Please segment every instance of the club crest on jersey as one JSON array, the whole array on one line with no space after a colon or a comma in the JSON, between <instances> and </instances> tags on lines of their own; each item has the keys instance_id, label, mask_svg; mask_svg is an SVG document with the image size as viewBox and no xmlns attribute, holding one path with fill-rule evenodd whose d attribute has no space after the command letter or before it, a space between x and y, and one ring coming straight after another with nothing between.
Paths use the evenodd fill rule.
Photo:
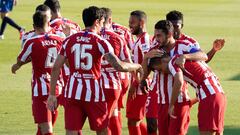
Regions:
<instances>
[{"instance_id":1,"label":"club crest on jersey","mask_svg":"<svg viewBox=\"0 0 240 135\"><path fill-rule=\"evenodd\" d=\"M77 42L82 42L80 41L85 42L89 43L91 38L85 37L79 36L81 37L77 37Z\"/></svg>"},{"instance_id":2,"label":"club crest on jersey","mask_svg":"<svg viewBox=\"0 0 240 135\"><path fill-rule=\"evenodd\" d=\"M45 40L41 42L43 46L47 46L52 45L56 46L57 45L57 41L55 40Z\"/></svg>"}]
</instances>

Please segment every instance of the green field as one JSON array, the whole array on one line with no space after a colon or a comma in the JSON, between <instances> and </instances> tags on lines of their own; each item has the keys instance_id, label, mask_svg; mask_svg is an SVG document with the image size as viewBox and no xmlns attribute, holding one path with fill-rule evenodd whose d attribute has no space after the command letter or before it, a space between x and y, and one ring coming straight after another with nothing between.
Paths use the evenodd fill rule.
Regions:
<instances>
[{"instance_id":1,"label":"green field","mask_svg":"<svg viewBox=\"0 0 240 135\"><path fill-rule=\"evenodd\" d=\"M164 1L160 0L97 0L85 1L81 0L61 0L62 10L62 15L77 22L82 26L81 15L83 8L91 5L104 6L111 8L113 12L113 17L114 21L127 26L128 24L129 13L133 10L140 9L146 12L148 16L148 22L147 26L149 34L153 34L154 25L159 19L164 19L167 12L174 9L182 11L184 14L184 32L198 40L203 50L207 52L212 47L212 41L216 38L225 38L226 42L225 46L222 51L217 54L209 64L221 80L221 83L227 96L227 108L225 118L225 129L224 134L229 135L239 135L240 133L240 79L240 66L239 62L240 56L240 52L239 48L240 42L240 0L168 0ZM22 67L22 69L18 71L16 75L12 75L10 71L11 65L16 61L16 57L20 50L20 46L19 35L17 31L9 26L8 25L5 34L5 40L0 41L0 135L31 135L35 134L36 130L31 113L31 91L30 87L31 73L31 64ZM19 6L16 6L10 16L26 28L28 30L32 30L32 22L31 18L36 6L43 1L37 0L20 0ZM193 135L198 134L197 123L197 105L192 108L191 115L191 123L188 135ZM64 135L63 109L60 108L60 115L54 130L57 135ZM88 123L86 123L82 134L95 134L91 132L88 127ZM124 117L123 135L128 134L126 122L126 118Z\"/></svg>"}]
</instances>

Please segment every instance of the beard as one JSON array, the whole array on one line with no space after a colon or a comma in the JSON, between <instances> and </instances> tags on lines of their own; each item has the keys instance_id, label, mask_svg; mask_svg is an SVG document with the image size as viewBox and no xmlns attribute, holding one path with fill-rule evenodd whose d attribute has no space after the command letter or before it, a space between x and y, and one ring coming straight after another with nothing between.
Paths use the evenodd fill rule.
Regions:
<instances>
[{"instance_id":1,"label":"beard","mask_svg":"<svg viewBox=\"0 0 240 135\"><path fill-rule=\"evenodd\" d=\"M139 34L141 30L140 26L136 27L132 33L134 35L138 35Z\"/></svg>"}]
</instances>

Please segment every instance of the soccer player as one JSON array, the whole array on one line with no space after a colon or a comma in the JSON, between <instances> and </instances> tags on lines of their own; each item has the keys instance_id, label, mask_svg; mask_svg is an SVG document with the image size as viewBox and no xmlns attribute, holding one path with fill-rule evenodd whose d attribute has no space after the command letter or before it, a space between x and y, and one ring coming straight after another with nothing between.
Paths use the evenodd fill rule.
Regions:
<instances>
[{"instance_id":1,"label":"soccer player","mask_svg":"<svg viewBox=\"0 0 240 135\"><path fill-rule=\"evenodd\" d=\"M47 15L42 12L36 12L33 16L33 24L36 36L31 38L26 41L23 49L19 55L17 59L17 63L12 66L12 73L16 74L16 71L20 69L22 65L24 65L29 58L31 58L32 65L33 69L32 88L32 110L35 123L38 125L38 131L37 135L53 135L53 125L55 122L57 117L58 111L56 110L52 112L47 109L46 104L49 93L50 79L51 70L55 60L57 58L57 54L62 44L62 38L56 35L52 34L48 34L48 20ZM57 96L61 93L63 81L59 75L57 78L57 86L54 90ZM39 130L41 131L39 134Z\"/></svg>"},{"instance_id":2,"label":"soccer player","mask_svg":"<svg viewBox=\"0 0 240 135\"><path fill-rule=\"evenodd\" d=\"M134 44L134 40L133 36L128 28L115 22L112 22L112 27L114 31L115 32L121 36L121 37L125 39L127 43L130 50L131 50Z\"/></svg>"},{"instance_id":3,"label":"soccer player","mask_svg":"<svg viewBox=\"0 0 240 135\"><path fill-rule=\"evenodd\" d=\"M35 12L42 12L47 15L48 24L49 24L51 17L51 11L49 7L43 4L39 5L38 5L35 10ZM23 47L23 46L26 40L34 36L36 36L35 31L36 30L31 30L31 31L24 33L21 40L22 40L22 49ZM54 29L50 27L48 27L48 32L52 34L56 34L63 38L67 37L66 36L64 32L65 31L59 31ZM67 31L66 33L68 33Z\"/></svg>"},{"instance_id":4,"label":"soccer player","mask_svg":"<svg viewBox=\"0 0 240 135\"><path fill-rule=\"evenodd\" d=\"M21 37L24 32L24 28L23 28L17 24L9 17L8 16L10 11L12 11L14 5L15 7L17 4L17 0L0 0L0 11L2 22L0 30L0 40L3 39L4 39L4 35L3 35L7 24L11 25L13 27L18 30L20 34L20 39Z\"/></svg>"},{"instance_id":5,"label":"soccer player","mask_svg":"<svg viewBox=\"0 0 240 135\"><path fill-rule=\"evenodd\" d=\"M51 79L51 93L48 99L48 108L53 111L57 108L57 100L55 95L55 91L56 81L58 77L60 70L64 63L67 58L70 68L70 78L67 84L65 94L66 101L65 108L65 126L67 135L77 135L79 130L81 130L85 122L86 118L88 118L91 130L95 130L98 135L107 135L108 116L107 111L107 106L104 93L101 87L100 75L101 75L100 71L102 58L103 57L108 61L115 70L125 72L140 72L140 75L143 74L141 64L136 64L128 63L120 61L114 53L113 49L108 41L99 36L104 20L104 12L100 8L93 6L83 9L82 18L86 29L69 37L64 41L63 46L54 65L52 72Z\"/></svg>"},{"instance_id":6,"label":"soccer player","mask_svg":"<svg viewBox=\"0 0 240 135\"><path fill-rule=\"evenodd\" d=\"M171 59L168 55L164 55L162 58L156 57L150 60L149 66L154 69L158 70L165 73L171 73L174 78L173 88L171 96L170 104L168 112L170 116L174 119L176 119L174 107L175 102L176 103L178 96L181 91L185 80L190 84L196 89L196 94L199 100L198 113L198 124L199 130L201 135L213 135L217 134L222 135L224 127L224 115L225 111L226 103L225 95L216 75L212 71L205 62L198 61L192 60L191 61L184 59L183 65L179 65L177 61L180 57L180 55L176 55Z\"/></svg>"},{"instance_id":7,"label":"soccer player","mask_svg":"<svg viewBox=\"0 0 240 135\"><path fill-rule=\"evenodd\" d=\"M167 131L169 130L170 120L167 111L168 110L170 97L169 96L172 90L173 77L170 75L162 73L157 72L158 76L159 88L159 104L158 109L159 113L158 122L159 134L186 134L187 130L184 130L186 125L185 123L188 122L189 118L189 105L191 102L185 87L183 87L182 92L179 97L176 106L176 108L181 108L178 111L177 115L178 115L177 119L174 124L175 128L171 129L171 132ZM182 54L187 55L189 60L190 59L194 58L198 60L206 60L207 58L206 54L201 51L195 51L200 48L189 42L177 41L173 38L173 27L170 21L162 20L155 24L155 29L154 34L155 38L162 47L162 51L166 52L173 56L177 54ZM154 53L150 53L146 54L144 60L143 65L147 65L149 58L151 54L153 57L159 53L159 50L153 50ZM179 50L182 48L175 47L179 45L182 47L188 48L184 50ZM145 70L144 69L145 73L150 72Z\"/></svg>"},{"instance_id":8,"label":"soccer player","mask_svg":"<svg viewBox=\"0 0 240 135\"><path fill-rule=\"evenodd\" d=\"M80 30L80 26L76 23L66 18L62 17L60 10L61 8L59 0L45 0L44 4L48 6L51 10L51 17L50 26L57 31L63 31L65 33L66 37L75 33L79 32ZM68 67L65 63L62 71L64 80L64 84L66 84L68 79L69 79L70 72ZM67 29L71 28L70 29L70 30Z\"/></svg>"},{"instance_id":9,"label":"soccer player","mask_svg":"<svg viewBox=\"0 0 240 135\"><path fill-rule=\"evenodd\" d=\"M173 25L174 29L174 33L173 35L175 40L183 40L188 41L194 44L198 45L198 42L194 39L184 34L182 31L184 25L183 22L183 15L180 11L172 10L174 11L170 11L166 16L166 20L170 21ZM223 48L224 44L219 44L216 42L222 42L222 40L217 39L213 42L213 46L211 50L207 53L208 57L207 63L214 57L215 53Z\"/></svg>"},{"instance_id":10,"label":"soccer player","mask_svg":"<svg viewBox=\"0 0 240 135\"><path fill-rule=\"evenodd\" d=\"M147 96L147 95L139 86L139 80L135 80L134 79L130 80L132 81L129 91L127 102L126 113L128 120L128 124L129 134L132 135L145 135L147 132L146 126L142 121L145 115L145 107ZM133 46L132 53L133 58L132 59L134 63L138 63L141 64L143 60L144 55L148 50L150 48L150 44L151 40L150 37L146 31L147 16L143 11L137 10L131 12L129 21L129 25L131 33L137 37L137 39ZM147 81L149 85L149 80L147 80Z\"/></svg>"},{"instance_id":11,"label":"soccer player","mask_svg":"<svg viewBox=\"0 0 240 135\"><path fill-rule=\"evenodd\" d=\"M50 26L55 29L58 30L62 31L65 26L70 27L71 30L70 33L66 36L71 35L80 31L80 26L76 23L66 18L62 17L60 10L61 7L60 4L59 0L45 0L44 4L48 6L51 10L51 15L52 13L51 19Z\"/></svg>"},{"instance_id":12,"label":"soccer player","mask_svg":"<svg viewBox=\"0 0 240 135\"><path fill-rule=\"evenodd\" d=\"M105 96L107 104L109 118L110 118L108 126L108 134L111 135L121 135L121 124L118 117L118 101L122 90L121 83L120 72L118 72L105 60L103 60L101 73L102 77L101 77L103 84L103 89ZM101 32L101 36L105 39L110 43L114 50L115 55L122 61L124 61L129 62L130 60L129 52L127 50L127 44L123 38L112 30L112 11L108 8L100 8L104 11L105 15L105 18L104 27Z\"/></svg>"}]
</instances>

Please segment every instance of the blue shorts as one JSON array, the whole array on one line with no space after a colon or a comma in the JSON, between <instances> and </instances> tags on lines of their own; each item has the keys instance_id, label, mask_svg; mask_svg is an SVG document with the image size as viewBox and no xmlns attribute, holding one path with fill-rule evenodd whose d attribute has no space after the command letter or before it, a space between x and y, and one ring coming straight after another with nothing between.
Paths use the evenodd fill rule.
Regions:
<instances>
[{"instance_id":1,"label":"blue shorts","mask_svg":"<svg viewBox=\"0 0 240 135\"><path fill-rule=\"evenodd\" d=\"M13 6L13 0L0 0L0 12L7 13L5 12L10 12L12 10Z\"/></svg>"}]
</instances>

